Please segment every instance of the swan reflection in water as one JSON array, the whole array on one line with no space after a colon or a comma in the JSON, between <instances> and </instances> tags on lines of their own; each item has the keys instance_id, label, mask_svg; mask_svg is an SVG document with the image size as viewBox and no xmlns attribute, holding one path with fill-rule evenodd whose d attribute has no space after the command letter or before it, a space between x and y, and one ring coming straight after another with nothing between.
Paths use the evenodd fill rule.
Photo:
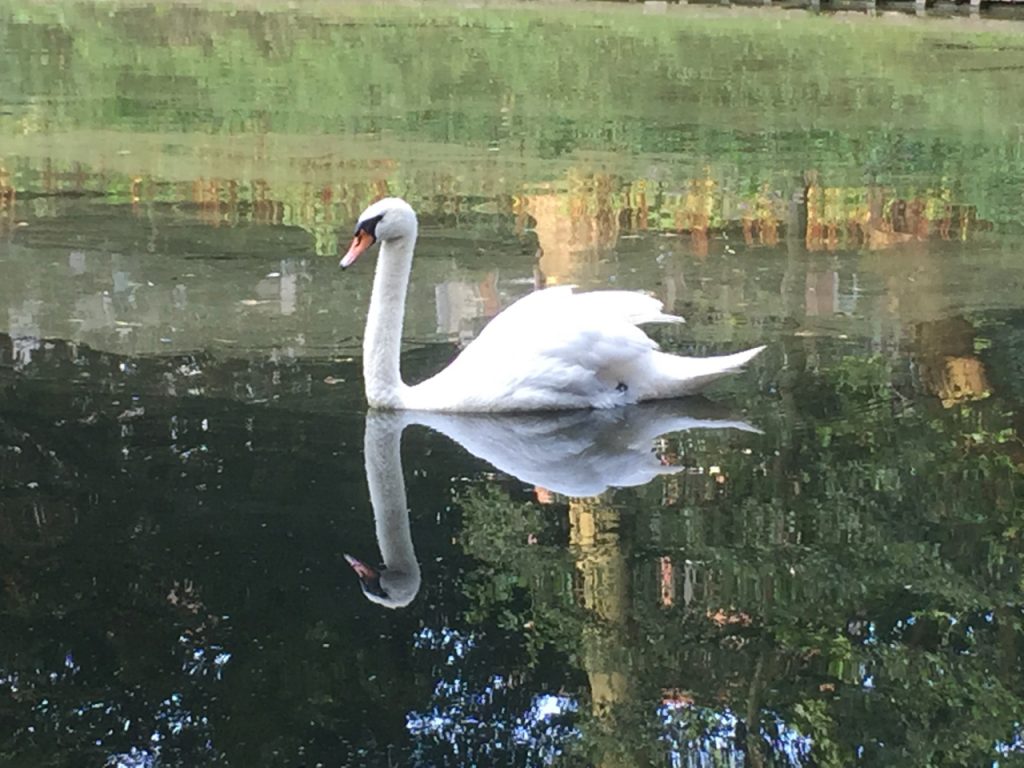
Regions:
<instances>
[{"instance_id":1,"label":"swan reflection in water","mask_svg":"<svg viewBox=\"0 0 1024 768\"><path fill-rule=\"evenodd\" d=\"M580 497L595 496L612 487L632 487L645 485L659 475L679 472L683 467L663 465L653 451L653 441L662 435L693 429L732 429L751 432L759 431L745 422L700 415L710 410L708 402L686 403L689 414L682 414L680 401L665 401L607 410L586 410L522 414L452 414L410 411L374 411L367 413L364 440L365 469L375 521L376 536L384 565L376 569L346 553L345 558L358 575L366 598L391 609L410 605L420 588L421 574L413 546L401 459L401 435L408 425L421 425L443 434L495 468L530 485L567 496Z\"/></svg>"}]
</instances>

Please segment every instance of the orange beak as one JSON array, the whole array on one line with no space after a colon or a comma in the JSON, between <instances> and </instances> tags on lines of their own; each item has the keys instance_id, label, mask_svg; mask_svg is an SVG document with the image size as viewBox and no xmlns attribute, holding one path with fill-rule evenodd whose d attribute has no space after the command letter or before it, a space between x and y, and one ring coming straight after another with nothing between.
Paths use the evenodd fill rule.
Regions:
<instances>
[{"instance_id":1,"label":"orange beak","mask_svg":"<svg viewBox=\"0 0 1024 768\"><path fill-rule=\"evenodd\" d=\"M340 262L340 268L345 269L352 265L361 254L375 242L375 238L364 230L360 229L356 233L348 250Z\"/></svg>"}]
</instances>

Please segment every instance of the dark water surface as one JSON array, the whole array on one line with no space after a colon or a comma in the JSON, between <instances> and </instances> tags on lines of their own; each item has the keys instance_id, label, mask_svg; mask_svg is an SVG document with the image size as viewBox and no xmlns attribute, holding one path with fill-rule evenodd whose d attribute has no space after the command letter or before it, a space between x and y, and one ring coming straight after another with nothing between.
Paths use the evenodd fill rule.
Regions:
<instances>
[{"instance_id":1,"label":"dark water surface","mask_svg":"<svg viewBox=\"0 0 1024 768\"><path fill-rule=\"evenodd\" d=\"M1024 265L1021 28L1012 25L683 10L652 18L631 7L276 6L11 1L0 15L0 517L0 761L11 766L622 766L1015 765L1024 759ZM410 293L403 370L412 381L436 371L502 307L544 283L651 290L689 323L651 331L667 350L703 354L769 345L750 370L696 400L606 413L510 418L366 415L359 355L373 262L339 272L336 249L364 205L385 193L405 195L421 212L422 234ZM390 566L365 594L344 555Z\"/></svg>"}]
</instances>

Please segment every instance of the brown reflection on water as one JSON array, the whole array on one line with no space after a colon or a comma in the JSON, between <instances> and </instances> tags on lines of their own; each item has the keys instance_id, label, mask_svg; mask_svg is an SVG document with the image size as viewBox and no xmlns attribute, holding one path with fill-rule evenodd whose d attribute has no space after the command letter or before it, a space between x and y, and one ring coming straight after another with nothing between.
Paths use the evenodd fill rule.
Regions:
<instances>
[{"instance_id":1,"label":"brown reflection on water","mask_svg":"<svg viewBox=\"0 0 1024 768\"><path fill-rule=\"evenodd\" d=\"M569 189L563 192L551 191L527 195L517 201L522 211L531 217L538 242L538 282L542 285L552 285L595 276L597 263L611 252L617 243L620 230L621 201L617 199L620 181L607 174L600 173L587 175L572 173L568 180Z\"/></svg>"},{"instance_id":2,"label":"brown reflection on water","mask_svg":"<svg viewBox=\"0 0 1024 768\"><path fill-rule=\"evenodd\" d=\"M582 641L582 667L588 678L594 725L601 734L594 740L602 744L613 744L618 724L616 718L617 710L633 696L628 662L623 651L628 642L627 624L632 613L629 573L619 533L620 513L598 497L590 499L570 499L569 504L569 546L575 560L575 590L577 603L586 609L595 619L584 630ZM615 750L607 749L603 751L597 765L610 767L631 764Z\"/></svg>"},{"instance_id":3,"label":"brown reflection on water","mask_svg":"<svg viewBox=\"0 0 1024 768\"><path fill-rule=\"evenodd\" d=\"M602 620L613 625L621 624L627 612L628 587L625 561L620 548L618 512L604 504L600 497L588 499L570 499L568 513L570 534L569 541L575 555L575 564L578 580L576 589L579 603ZM601 700L605 698L616 699L611 690L621 687L605 680L600 687L609 691L608 696L597 696L594 702L595 710L599 709ZM596 659L599 654L590 654L598 667L604 665ZM606 673L599 674L607 678Z\"/></svg>"},{"instance_id":4,"label":"brown reflection on water","mask_svg":"<svg viewBox=\"0 0 1024 768\"><path fill-rule=\"evenodd\" d=\"M588 611L594 618L582 632L582 666L589 683L592 715L601 734L600 742L612 741L616 727L615 716L616 708L631 698L630 672L621 652L625 640L626 625L631 614L631 596L629 573L619 534L620 513L609 505L604 494L597 497L568 499L569 547L574 563L574 601ZM555 496L545 489L537 488L535 492L538 502L547 505L555 503ZM597 764L604 766L620 765L612 753L605 753Z\"/></svg>"},{"instance_id":5,"label":"brown reflection on water","mask_svg":"<svg viewBox=\"0 0 1024 768\"><path fill-rule=\"evenodd\" d=\"M806 233L805 244L809 251L833 251L846 248L866 248L870 250L881 250L907 243L924 241L934 236L944 240L965 239L976 231L990 228L989 223L978 220L975 205L954 201L952 189L942 186L904 195L886 186L833 187L823 184L816 171L805 174Z\"/></svg>"},{"instance_id":6,"label":"brown reflection on water","mask_svg":"<svg viewBox=\"0 0 1024 768\"><path fill-rule=\"evenodd\" d=\"M10 174L4 166L0 164L0 233L12 227L14 223L15 211L15 204L17 196L16 188L12 185Z\"/></svg>"},{"instance_id":7,"label":"brown reflection on water","mask_svg":"<svg viewBox=\"0 0 1024 768\"><path fill-rule=\"evenodd\" d=\"M918 324L916 328L919 374L924 389L939 399L945 408L949 408L966 401L982 399L990 395L991 391L984 365L974 352L976 329L962 316Z\"/></svg>"},{"instance_id":8,"label":"brown reflection on water","mask_svg":"<svg viewBox=\"0 0 1024 768\"><path fill-rule=\"evenodd\" d=\"M11 216L17 200L16 190L53 197L101 194L115 202L121 197L137 215L145 215L146 203L188 203L196 206L196 222L213 228L249 223L299 227L313 235L315 252L324 256L337 251L337 235L370 201L389 194L407 194L426 215L450 216L478 209L481 194L495 201L492 212L507 209L522 228L533 227L539 240L539 271L550 280L570 280L593 271L595 264L614 250L621 235L658 232L689 235L694 256L708 257L710 238L717 233L737 233L747 246L776 246L782 237L800 234L808 251L855 249L881 250L933 238L963 240L992 226L978 217L976 206L943 181L929 186L830 185L824 175L812 169L788 184L737 177L736 172L708 167L699 176L653 179L571 166L561 179L539 183L496 168L469 166L470 179L460 172L461 163L445 161L435 170L409 177L409 162L377 153L355 161L327 153L324 157L274 159L275 176L196 175L188 181L169 181L151 169L169 159L150 147L139 147L140 161L131 164L131 151L108 170L48 159L16 159L0 167L0 212ZM206 157L200 147L189 165L226 166L225 158Z\"/></svg>"},{"instance_id":9,"label":"brown reflection on water","mask_svg":"<svg viewBox=\"0 0 1024 768\"><path fill-rule=\"evenodd\" d=\"M198 223L215 228L249 223L273 226L295 226L308 232L314 237L314 251L320 255L329 255L337 252L339 245L338 231L346 231L366 204L389 194L388 183L383 176L362 181L323 184L305 183L281 186L260 177L248 183L232 179L201 177L192 182L186 199L196 206ZM132 188L133 211L142 213L137 204L145 200L139 195L145 191L154 191L157 185L138 176ZM158 199L151 196L148 201L154 202Z\"/></svg>"}]
</instances>

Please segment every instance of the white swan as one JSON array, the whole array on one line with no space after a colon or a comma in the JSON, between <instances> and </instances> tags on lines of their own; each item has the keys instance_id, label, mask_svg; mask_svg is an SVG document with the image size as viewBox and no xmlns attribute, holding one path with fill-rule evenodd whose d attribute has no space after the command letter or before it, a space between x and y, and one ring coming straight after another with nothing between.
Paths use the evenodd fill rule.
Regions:
<instances>
[{"instance_id":1,"label":"white swan","mask_svg":"<svg viewBox=\"0 0 1024 768\"><path fill-rule=\"evenodd\" d=\"M492 320L447 368L419 385L409 386L401 381L399 360L405 301L418 228L415 211L400 198L385 198L368 207L359 218L351 245L340 264L347 269L374 241L381 240L363 346L363 362L366 396L371 408L458 412L532 411L614 407L654 399L673 398L693 394L713 380L738 370L764 348L758 347L730 355L706 358L683 357L664 353L637 325L650 322L679 323L682 318L662 313L662 303L644 293L625 291L575 293L572 286L551 287L520 299Z\"/></svg>"},{"instance_id":2,"label":"white swan","mask_svg":"<svg viewBox=\"0 0 1024 768\"><path fill-rule=\"evenodd\" d=\"M663 465L652 450L654 439L666 433L695 429L728 429L758 431L743 421L681 415L673 403L652 403L608 411L578 411L548 414L459 414L377 411L367 412L364 440L365 469L383 565L377 569L346 553L345 558L359 576L363 592L369 600L389 608L405 607L417 596L422 574L413 548L401 460L401 435L408 425L424 425L449 437L475 456L523 482L567 496L594 496L612 487L632 487L646 484L659 475L679 472L683 467ZM689 403L686 409L694 414L700 403Z\"/></svg>"}]
</instances>

